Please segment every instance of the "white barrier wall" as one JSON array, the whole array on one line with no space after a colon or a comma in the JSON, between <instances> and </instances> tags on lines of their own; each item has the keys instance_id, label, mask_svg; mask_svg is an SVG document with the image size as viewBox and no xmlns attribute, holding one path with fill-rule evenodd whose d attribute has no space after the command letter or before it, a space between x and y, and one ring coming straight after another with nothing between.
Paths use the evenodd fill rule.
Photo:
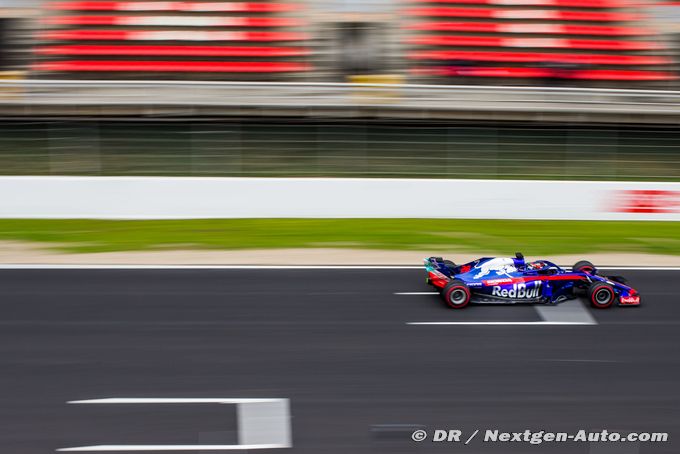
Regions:
<instances>
[{"instance_id":1,"label":"white barrier wall","mask_svg":"<svg viewBox=\"0 0 680 454\"><path fill-rule=\"evenodd\" d=\"M122 219L232 218L464 218L624 220L680 220L680 183L523 181L500 180L363 179L255 178L65 177L0 177L0 218L87 218Z\"/></svg>"}]
</instances>

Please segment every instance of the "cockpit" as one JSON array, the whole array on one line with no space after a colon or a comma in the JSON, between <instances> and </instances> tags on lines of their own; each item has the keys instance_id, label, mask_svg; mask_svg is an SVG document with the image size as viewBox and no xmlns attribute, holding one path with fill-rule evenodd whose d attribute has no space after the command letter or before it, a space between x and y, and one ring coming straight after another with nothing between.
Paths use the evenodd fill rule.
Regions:
<instances>
[{"instance_id":1,"label":"cockpit","mask_svg":"<svg viewBox=\"0 0 680 454\"><path fill-rule=\"evenodd\" d=\"M534 261L525 263L525 272L541 274L555 274L560 270L557 266L547 261L543 260L538 260Z\"/></svg>"},{"instance_id":2,"label":"cockpit","mask_svg":"<svg viewBox=\"0 0 680 454\"><path fill-rule=\"evenodd\" d=\"M530 271L540 271L549 268L549 266L545 261L541 260L540 260L535 261L526 263L526 269Z\"/></svg>"}]
</instances>

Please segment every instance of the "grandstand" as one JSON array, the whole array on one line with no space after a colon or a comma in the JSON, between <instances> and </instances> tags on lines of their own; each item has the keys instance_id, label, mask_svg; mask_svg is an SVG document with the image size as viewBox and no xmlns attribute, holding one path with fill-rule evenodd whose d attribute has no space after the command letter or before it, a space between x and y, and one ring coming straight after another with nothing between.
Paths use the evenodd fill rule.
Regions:
<instances>
[{"instance_id":1,"label":"grandstand","mask_svg":"<svg viewBox=\"0 0 680 454\"><path fill-rule=\"evenodd\" d=\"M625 0L412 0L416 5L407 11L411 20L407 27L413 32L407 40L411 47L408 54L412 73L444 79L514 79L633 82L663 81L676 79L667 48L643 13L644 8Z\"/></svg>"},{"instance_id":2,"label":"grandstand","mask_svg":"<svg viewBox=\"0 0 680 454\"><path fill-rule=\"evenodd\" d=\"M215 1L120 1L46 1L35 53L33 73L46 77L129 79L181 79L299 81L343 80L349 74L336 67L319 65L319 55L333 54L327 47L353 47L341 41L356 39L356 34L347 33L338 41L327 43L328 27L340 27L350 31L369 29L376 19L369 14L351 14L351 20L332 22L318 13L327 3L313 4L305 0ZM549 84L669 87L677 77L670 47L646 15L646 8L629 0L409 0L404 3L392 3L392 8L381 17L380 32L362 38L361 46L393 50L388 71L406 74L410 82L533 85Z\"/></svg>"},{"instance_id":3,"label":"grandstand","mask_svg":"<svg viewBox=\"0 0 680 454\"><path fill-rule=\"evenodd\" d=\"M52 13L42 20L44 28L38 35L40 43L35 52L41 57L32 68L41 73L95 74L99 78L165 78L172 77L189 79L214 74L223 79L280 79L285 74L303 74L313 69L308 62L310 34L299 29L306 24L301 4L282 2L265 2L95 1L69 1L65 2L47 2L46 9Z\"/></svg>"}]
</instances>

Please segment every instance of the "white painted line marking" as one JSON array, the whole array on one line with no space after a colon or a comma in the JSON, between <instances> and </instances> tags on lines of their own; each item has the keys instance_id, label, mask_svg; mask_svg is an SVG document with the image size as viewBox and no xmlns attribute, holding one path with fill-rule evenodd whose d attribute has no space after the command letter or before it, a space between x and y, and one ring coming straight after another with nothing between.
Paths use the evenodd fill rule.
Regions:
<instances>
[{"instance_id":1,"label":"white painted line marking","mask_svg":"<svg viewBox=\"0 0 680 454\"><path fill-rule=\"evenodd\" d=\"M555 325L597 325L598 323L592 316L586 307L578 300L571 300L555 305L534 305L535 309L544 322L433 322L411 323L410 324L485 324L491 325L495 324L499 325L503 324L510 325L514 324L521 325L521 324L532 325L541 324L546 325L550 324ZM394 295L437 295L437 292L398 292Z\"/></svg>"},{"instance_id":2,"label":"white painted line marking","mask_svg":"<svg viewBox=\"0 0 680 454\"><path fill-rule=\"evenodd\" d=\"M209 451L271 449L288 448L292 447L292 435L290 417L289 399L276 398L102 398L94 399L67 401L67 404L235 404L237 408L238 440L239 444L233 445L211 445L207 444L189 445L98 445L73 447L57 449L60 452L100 452L131 451Z\"/></svg>"},{"instance_id":3,"label":"white painted line marking","mask_svg":"<svg viewBox=\"0 0 680 454\"><path fill-rule=\"evenodd\" d=\"M541 361L554 362L575 362L598 363L617 363L622 361L613 360L591 359L545 359Z\"/></svg>"},{"instance_id":4,"label":"white painted line marking","mask_svg":"<svg viewBox=\"0 0 680 454\"><path fill-rule=\"evenodd\" d=\"M239 444L254 446L255 445L279 445L285 447L292 447L292 435L290 423L290 416L289 403L288 399L280 399L275 401L255 403L241 404L237 405L238 429L238 438Z\"/></svg>"},{"instance_id":5,"label":"white painted line marking","mask_svg":"<svg viewBox=\"0 0 680 454\"><path fill-rule=\"evenodd\" d=\"M548 305L534 306L540 317L547 322L577 322L586 325L597 325L598 323L593 317L588 309L584 306L582 302L577 299L554 305Z\"/></svg>"},{"instance_id":6,"label":"white painted line marking","mask_svg":"<svg viewBox=\"0 0 680 454\"><path fill-rule=\"evenodd\" d=\"M345 269L350 270L376 270L425 269L421 266L396 265L394 266L386 265L382 266L378 265L138 265L134 264L124 265L92 264L6 264L0 264L0 268L5 270L14 269L20 270L27 269L76 269L131 270L220 270L314 270L318 269L325 270Z\"/></svg>"},{"instance_id":7,"label":"white painted line marking","mask_svg":"<svg viewBox=\"0 0 680 454\"><path fill-rule=\"evenodd\" d=\"M232 450L280 449L290 447L286 445L273 445L268 445L98 445L58 449L59 452L115 452L138 451L209 451Z\"/></svg>"},{"instance_id":8,"label":"white painted line marking","mask_svg":"<svg viewBox=\"0 0 680 454\"><path fill-rule=\"evenodd\" d=\"M396 295L438 295L438 292L397 292L393 294Z\"/></svg>"},{"instance_id":9,"label":"white painted line marking","mask_svg":"<svg viewBox=\"0 0 680 454\"><path fill-rule=\"evenodd\" d=\"M68 401L67 404L205 404L209 403L230 404L240 404L265 403L281 401L283 399L275 398L104 398L100 399L95 399Z\"/></svg>"},{"instance_id":10,"label":"white painted line marking","mask_svg":"<svg viewBox=\"0 0 680 454\"><path fill-rule=\"evenodd\" d=\"M333 270L337 269L358 270L400 270L415 269L424 270L423 266L407 265L291 265L144 265L134 264L124 265L102 264L0 264L0 270L47 269L88 269L121 270L169 270L173 269L182 270L186 269L207 270L255 270L259 269L266 270ZM598 270L625 270L648 271L680 271L680 266L610 266L608 267L598 267Z\"/></svg>"},{"instance_id":11,"label":"white painted line marking","mask_svg":"<svg viewBox=\"0 0 680 454\"><path fill-rule=\"evenodd\" d=\"M544 321L512 321L502 322L504 321L488 322L483 321L469 322L443 321L441 322L407 322L406 325L487 325L494 326L499 325L518 326L545 325L543 326L560 325L592 325L591 323L575 322L566 322Z\"/></svg>"}]
</instances>

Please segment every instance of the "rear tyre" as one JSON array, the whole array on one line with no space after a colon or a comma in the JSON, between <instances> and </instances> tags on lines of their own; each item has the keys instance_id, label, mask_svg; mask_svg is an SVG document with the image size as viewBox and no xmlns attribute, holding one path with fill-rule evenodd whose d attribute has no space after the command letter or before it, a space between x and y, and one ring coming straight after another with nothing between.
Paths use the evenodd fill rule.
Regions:
<instances>
[{"instance_id":1,"label":"rear tyre","mask_svg":"<svg viewBox=\"0 0 680 454\"><path fill-rule=\"evenodd\" d=\"M462 281L457 279L454 279L447 284L441 291L441 295L443 299L450 308L457 309L461 309L467 306L470 301L471 295L469 287Z\"/></svg>"},{"instance_id":2,"label":"rear tyre","mask_svg":"<svg viewBox=\"0 0 680 454\"><path fill-rule=\"evenodd\" d=\"M573 265L572 270L575 272L584 272L590 274L595 274L595 268L593 264L591 262L583 260L584 261L579 261L575 264Z\"/></svg>"},{"instance_id":3,"label":"rear tyre","mask_svg":"<svg viewBox=\"0 0 680 454\"><path fill-rule=\"evenodd\" d=\"M587 294L592 306L599 309L603 309L610 308L613 304L616 298L616 295L612 286L608 284L600 282L594 282L589 286Z\"/></svg>"}]
</instances>

